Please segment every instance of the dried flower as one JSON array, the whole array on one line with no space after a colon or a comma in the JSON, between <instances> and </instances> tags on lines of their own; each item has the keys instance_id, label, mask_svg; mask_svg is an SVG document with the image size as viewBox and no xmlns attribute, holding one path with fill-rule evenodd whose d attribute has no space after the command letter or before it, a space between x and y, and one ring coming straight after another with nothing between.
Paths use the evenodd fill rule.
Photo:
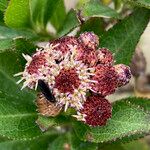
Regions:
<instances>
[{"instance_id":1,"label":"dried flower","mask_svg":"<svg viewBox=\"0 0 150 150\"><path fill-rule=\"evenodd\" d=\"M77 114L78 115L72 115L78 119L76 120L82 121L91 126L101 126L106 125L107 120L110 118L111 118L112 111L112 107L108 100L107 100L99 95L93 95L86 98L88 99L84 102L83 107Z\"/></svg>"},{"instance_id":2,"label":"dried flower","mask_svg":"<svg viewBox=\"0 0 150 150\"><path fill-rule=\"evenodd\" d=\"M37 97L36 103L37 107L37 111L44 116L54 116L52 117L56 116L61 112L62 108L59 104L58 106L57 103L53 103L47 100L42 93L39 93Z\"/></svg>"}]
</instances>

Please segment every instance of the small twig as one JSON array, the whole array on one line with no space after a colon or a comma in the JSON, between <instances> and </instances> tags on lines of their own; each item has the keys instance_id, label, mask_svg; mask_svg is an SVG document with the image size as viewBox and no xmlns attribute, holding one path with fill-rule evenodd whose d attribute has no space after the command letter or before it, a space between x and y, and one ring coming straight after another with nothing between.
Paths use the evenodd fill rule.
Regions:
<instances>
[{"instance_id":1,"label":"small twig","mask_svg":"<svg viewBox=\"0 0 150 150\"><path fill-rule=\"evenodd\" d=\"M85 22L85 18L82 16L81 11L82 10L77 10L77 14L76 12L77 16L77 17L81 25Z\"/></svg>"}]
</instances>

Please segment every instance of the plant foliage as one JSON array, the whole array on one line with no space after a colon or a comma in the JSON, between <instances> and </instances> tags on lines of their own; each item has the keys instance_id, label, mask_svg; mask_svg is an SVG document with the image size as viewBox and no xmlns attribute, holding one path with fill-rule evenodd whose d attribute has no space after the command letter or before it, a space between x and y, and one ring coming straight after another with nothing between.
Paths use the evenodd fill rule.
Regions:
<instances>
[{"instance_id":1,"label":"plant foliage","mask_svg":"<svg viewBox=\"0 0 150 150\"><path fill-rule=\"evenodd\" d=\"M96 0L92 1L82 0L79 1L78 8L66 11L66 3L62 0L0 0L0 138L0 146L2 150L31 149L40 149L41 146L44 150L48 149L55 150L67 149L76 150L85 149L92 150L103 147L103 149L111 149L113 148L122 150L133 149L139 144L139 146L143 147L143 144L141 144L137 141L130 144L120 144L119 141L124 142L139 138L149 134L150 128L150 100L144 98L130 97L113 103L113 108L112 117L108 122L106 126L100 127L90 127L82 123L77 121L70 117L75 111L71 111L53 118L54 117L42 117L37 113L35 103L36 93L26 89L21 91L20 86L16 84L16 78L14 78L14 74L23 70L26 61L22 58L22 53L32 55L37 47L37 43L51 39L55 39L74 31L75 35L87 31L94 31L100 38L100 46L109 48L115 55L115 59L117 63L129 64L138 42L148 23L150 18L150 0L130 0L118 1L120 13L116 10L109 7L105 2L101 3ZM123 13L127 8L131 15L124 16ZM106 32L106 28L110 25L113 26ZM115 25L111 24L115 21ZM113 143L112 146L108 144Z\"/></svg>"}]
</instances>

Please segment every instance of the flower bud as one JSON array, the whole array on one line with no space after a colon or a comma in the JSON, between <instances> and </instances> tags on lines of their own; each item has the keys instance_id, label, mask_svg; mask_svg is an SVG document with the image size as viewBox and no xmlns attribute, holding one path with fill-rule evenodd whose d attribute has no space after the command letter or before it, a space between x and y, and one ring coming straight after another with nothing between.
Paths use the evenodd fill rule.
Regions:
<instances>
[{"instance_id":1,"label":"flower bud","mask_svg":"<svg viewBox=\"0 0 150 150\"><path fill-rule=\"evenodd\" d=\"M120 87L125 85L130 81L131 75L130 67L123 64L119 64L114 66L115 70L117 73L117 83L118 81L117 86Z\"/></svg>"},{"instance_id":2,"label":"flower bud","mask_svg":"<svg viewBox=\"0 0 150 150\"><path fill-rule=\"evenodd\" d=\"M72 36L66 36L59 39L57 39L55 40L50 42L50 44L51 44L55 47L54 50L56 50L52 53L55 53L55 58L56 60L60 60L64 58L66 54L66 53L70 51L70 45L73 46L78 45L78 41L77 38L76 38Z\"/></svg>"},{"instance_id":3,"label":"flower bud","mask_svg":"<svg viewBox=\"0 0 150 150\"><path fill-rule=\"evenodd\" d=\"M99 96L100 95L93 95L86 98L88 99L84 102L83 107L78 113L78 115L75 115L73 116L77 118L77 120L82 121L91 126L101 126L106 125L108 119L111 118L112 112L112 107L110 103L107 99L104 98Z\"/></svg>"},{"instance_id":4,"label":"flower bud","mask_svg":"<svg viewBox=\"0 0 150 150\"><path fill-rule=\"evenodd\" d=\"M95 34L92 32L85 32L81 34L80 34L79 38L78 38L80 43L84 44L86 46L95 50L98 46L99 44L99 37Z\"/></svg>"},{"instance_id":5,"label":"flower bud","mask_svg":"<svg viewBox=\"0 0 150 150\"><path fill-rule=\"evenodd\" d=\"M97 65L96 68L95 74L91 79L95 81L96 82L91 83L91 89L93 92L101 94L102 96L106 96L111 94L115 92L116 87L117 83L117 78L116 73L114 67L108 66Z\"/></svg>"}]
</instances>

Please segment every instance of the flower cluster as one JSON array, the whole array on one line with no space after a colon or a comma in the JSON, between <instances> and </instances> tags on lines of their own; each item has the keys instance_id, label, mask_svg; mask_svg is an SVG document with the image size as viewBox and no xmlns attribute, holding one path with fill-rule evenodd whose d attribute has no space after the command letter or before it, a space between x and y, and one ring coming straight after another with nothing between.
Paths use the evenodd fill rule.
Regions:
<instances>
[{"instance_id":1,"label":"flower cluster","mask_svg":"<svg viewBox=\"0 0 150 150\"><path fill-rule=\"evenodd\" d=\"M76 37L66 36L56 40L52 41L45 47L37 49L35 54L31 57L28 55L22 54L27 61L24 71L15 75L22 75L22 78L18 82L24 81L22 89L26 87L33 88L37 89L38 83L39 80L43 80L48 86L51 90L56 100L55 106L60 106L66 111L68 107L74 107L77 111L77 115L73 115L78 120L82 121L91 126L98 126L105 125L107 120L111 117L111 105L107 99L105 99L106 96L114 93L117 87L123 86L129 82L131 75L130 68L124 64L114 65L114 61L113 54L106 48L98 48L99 42L99 37L92 32L83 32L78 38Z\"/></svg>"}]
</instances>

